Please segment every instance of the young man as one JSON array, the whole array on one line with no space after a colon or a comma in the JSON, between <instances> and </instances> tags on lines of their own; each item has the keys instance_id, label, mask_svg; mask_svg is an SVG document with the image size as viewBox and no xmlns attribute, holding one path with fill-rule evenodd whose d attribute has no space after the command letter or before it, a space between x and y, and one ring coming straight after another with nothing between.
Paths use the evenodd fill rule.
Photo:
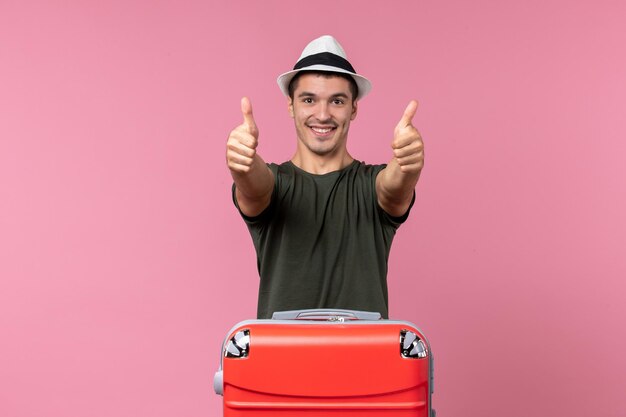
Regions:
<instances>
[{"instance_id":1,"label":"young man","mask_svg":"<svg viewBox=\"0 0 626 417\"><path fill-rule=\"evenodd\" d=\"M414 190L423 166L424 157L422 138L412 122L418 102L410 101L395 129L392 142L392 158L387 165L367 165L354 159L347 150L347 141L350 124L358 114L358 101L371 90L371 83L355 71L338 42L330 36L322 36L308 44L293 70L278 77L279 86L288 99L289 114L294 120L297 137L296 151L291 160L281 164L266 164L256 151L259 133L253 115L250 101L244 97L241 102L243 124L231 131L227 144L227 164L234 180L233 199L249 229L256 249L260 279L257 317L268 318L276 311L312 308L337 308L380 312L383 317L388 317L387 262L392 241L398 227L406 220L414 200Z\"/></svg>"}]
</instances>

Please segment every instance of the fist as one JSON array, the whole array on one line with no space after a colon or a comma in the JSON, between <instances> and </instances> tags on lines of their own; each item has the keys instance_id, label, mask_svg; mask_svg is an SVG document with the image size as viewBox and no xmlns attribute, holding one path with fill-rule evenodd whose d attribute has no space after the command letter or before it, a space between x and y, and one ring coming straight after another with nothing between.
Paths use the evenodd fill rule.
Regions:
<instances>
[{"instance_id":1,"label":"fist","mask_svg":"<svg viewBox=\"0 0 626 417\"><path fill-rule=\"evenodd\" d=\"M412 124L412 120L416 112L418 105L417 101L413 100L407 106L401 119L394 130L394 138L392 143L392 147L395 160L403 173L419 173L423 167L424 161L424 148L422 138L418 131Z\"/></svg>"},{"instance_id":2,"label":"fist","mask_svg":"<svg viewBox=\"0 0 626 417\"><path fill-rule=\"evenodd\" d=\"M253 117L252 108L250 101L246 96L241 101L241 110L243 117L243 123L231 131L227 143L227 150L226 154L227 164L230 170L234 172L245 173L249 172L255 158L259 132Z\"/></svg>"}]
</instances>

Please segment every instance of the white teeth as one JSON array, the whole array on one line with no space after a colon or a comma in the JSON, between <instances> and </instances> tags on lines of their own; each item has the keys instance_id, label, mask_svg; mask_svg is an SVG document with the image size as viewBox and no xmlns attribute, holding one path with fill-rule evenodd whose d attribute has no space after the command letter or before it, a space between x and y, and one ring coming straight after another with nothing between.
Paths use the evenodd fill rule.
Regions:
<instances>
[{"instance_id":1,"label":"white teeth","mask_svg":"<svg viewBox=\"0 0 626 417\"><path fill-rule=\"evenodd\" d=\"M322 133L322 134L330 132L333 129L329 128L326 128L324 129L312 127L312 131L313 130L318 133Z\"/></svg>"}]
</instances>

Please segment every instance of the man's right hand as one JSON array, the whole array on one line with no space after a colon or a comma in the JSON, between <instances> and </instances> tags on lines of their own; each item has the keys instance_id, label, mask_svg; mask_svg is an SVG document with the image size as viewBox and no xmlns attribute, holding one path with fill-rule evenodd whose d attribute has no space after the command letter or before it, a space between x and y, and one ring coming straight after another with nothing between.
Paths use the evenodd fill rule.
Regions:
<instances>
[{"instance_id":1,"label":"man's right hand","mask_svg":"<svg viewBox=\"0 0 626 417\"><path fill-rule=\"evenodd\" d=\"M255 216L262 212L269 205L274 185L274 176L269 168L257 152L258 138L259 133L253 115L250 100L245 96L241 101L241 109L244 123L232 130L228 138L226 160L235 184L236 193L235 195L240 209L246 216Z\"/></svg>"},{"instance_id":2,"label":"man's right hand","mask_svg":"<svg viewBox=\"0 0 626 417\"><path fill-rule=\"evenodd\" d=\"M248 97L243 97L241 101L241 109L243 117L243 123L231 131L227 143L227 149L226 158L229 169L234 173L247 173L250 171L255 159L259 132L254 119L252 111L252 106Z\"/></svg>"}]
</instances>

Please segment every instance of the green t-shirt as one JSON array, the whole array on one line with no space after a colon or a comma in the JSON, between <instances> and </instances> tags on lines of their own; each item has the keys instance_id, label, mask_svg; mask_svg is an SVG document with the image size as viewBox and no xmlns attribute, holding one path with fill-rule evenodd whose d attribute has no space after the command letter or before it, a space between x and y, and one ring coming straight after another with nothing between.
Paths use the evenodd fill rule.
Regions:
<instances>
[{"instance_id":1,"label":"green t-shirt","mask_svg":"<svg viewBox=\"0 0 626 417\"><path fill-rule=\"evenodd\" d=\"M375 188L376 176L386 165L367 165L357 160L344 169L321 175L310 174L288 161L280 165L268 164L275 177L275 186L269 207L256 217L249 217L240 212L248 227L256 250L260 282L257 314L259 318L270 318L274 311L316 308L336 308L380 312L384 318L388 318L387 263L393 238L398 227L408 216L410 209L401 217L391 217L378 205ZM233 198L236 203L233 185Z\"/></svg>"}]
</instances>

